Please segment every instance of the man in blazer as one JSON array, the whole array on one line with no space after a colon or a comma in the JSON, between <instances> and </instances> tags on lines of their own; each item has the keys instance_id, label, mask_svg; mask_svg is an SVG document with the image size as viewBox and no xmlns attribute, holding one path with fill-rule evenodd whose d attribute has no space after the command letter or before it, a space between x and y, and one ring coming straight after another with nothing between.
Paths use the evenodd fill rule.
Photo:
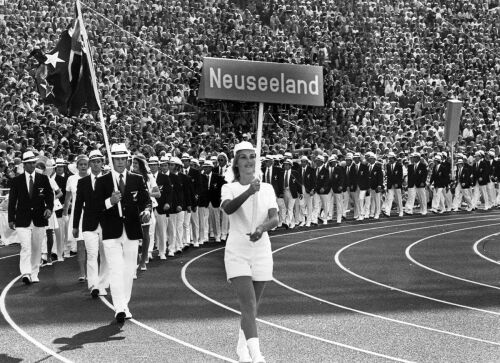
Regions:
<instances>
[{"instance_id":1,"label":"man in blazer","mask_svg":"<svg viewBox=\"0 0 500 363\"><path fill-rule=\"evenodd\" d=\"M403 216L402 192L403 176L403 168L401 163L396 161L396 156L392 151L388 155L389 162L386 166L387 186L387 197L384 214L389 217L391 212L393 200L395 199L398 207L399 218Z\"/></svg>"},{"instance_id":2,"label":"man in blazer","mask_svg":"<svg viewBox=\"0 0 500 363\"><path fill-rule=\"evenodd\" d=\"M355 179L356 183L355 196L357 197L357 201L355 200L357 204L358 213L358 217L356 218L356 209L355 212L355 218L359 221L363 220L367 212L367 208L369 202L369 198L367 201L367 196L369 197L369 184L368 165L361 162L361 157L360 153L356 152L353 156L353 165L351 168L351 176L353 172L355 175L355 177L351 179L351 185Z\"/></svg>"},{"instance_id":3,"label":"man in blazer","mask_svg":"<svg viewBox=\"0 0 500 363\"><path fill-rule=\"evenodd\" d=\"M155 239L158 250L158 257L162 260L166 260L167 246L167 230L168 218L172 195L172 189L169 175L159 172L160 161L156 155L149 158L148 163L152 174L160 191L160 198L157 198L158 205L154 211L156 219L155 234ZM150 242L148 254L150 259L152 258L153 244ZM163 163L164 162L168 163L168 159L164 157Z\"/></svg>"},{"instance_id":4,"label":"man in blazer","mask_svg":"<svg viewBox=\"0 0 500 363\"><path fill-rule=\"evenodd\" d=\"M217 165L216 169L214 163L214 173L219 175L224 178L227 170L230 166L228 163L229 161L226 153L222 152L218 154L216 160ZM226 241L229 230L229 218L223 209L220 209L221 227L221 240Z\"/></svg>"},{"instance_id":5,"label":"man in blazer","mask_svg":"<svg viewBox=\"0 0 500 363\"><path fill-rule=\"evenodd\" d=\"M333 219L333 212L335 206L336 214L336 220L337 224L340 224L344 213L343 192L345 180L345 169L338 165L338 157L334 154L330 156L328 164L329 176L331 188L329 195L330 195L329 208L329 214Z\"/></svg>"},{"instance_id":6,"label":"man in blazer","mask_svg":"<svg viewBox=\"0 0 500 363\"><path fill-rule=\"evenodd\" d=\"M60 261L64 261L64 257L71 257L76 254L76 250L71 252L71 245L67 242L68 238L67 233L68 230L67 225L67 219L63 215L63 208L55 212L58 223L59 228L56 229L56 243L58 259ZM62 193L62 195L59 199L61 205L64 205L66 194L66 184L69 177L70 176L67 171L67 162L61 158L56 158L56 171L54 178Z\"/></svg>"},{"instance_id":7,"label":"man in blazer","mask_svg":"<svg viewBox=\"0 0 500 363\"><path fill-rule=\"evenodd\" d=\"M225 179L218 174L213 173L213 163L207 160L204 165L204 172L207 178L206 180L207 186L206 196L208 201L209 217L208 215L209 235L212 238L212 234L216 242L221 242L221 217L220 215L221 211L220 207L221 201L221 189L223 184L225 184Z\"/></svg>"},{"instance_id":8,"label":"man in blazer","mask_svg":"<svg viewBox=\"0 0 500 363\"><path fill-rule=\"evenodd\" d=\"M329 195L331 188L330 180L329 171L327 167L325 167L325 157L322 155L317 155L315 160L316 166L315 172L316 174L316 181L315 190L316 192L313 197L313 208L312 223L317 224L320 216L321 210L323 210L324 215L322 219L323 220L323 224L327 224L327 217L329 209Z\"/></svg>"},{"instance_id":9,"label":"man in blazer","mask_svg":"<svg viewBox=\"0 0 500 363\"><path fill-rule=\"evenodd\" d=\"M286 212L285 213L286 208L283 196L283 169L279 166L276 165L275 161L273 156L267 156L265 160L265 168L263 172L264 183L265 182L272 185L275 192L277 198L277 202L279 210L279 216L283 216ZM281 227L284 221L284 220L279 217L278 227Z\"/></svg>"},{"instance_id":10,"label":"man in blazer","mask_svg":"<svg viewBox=\"0 0 500 363\"><path fill-rule=\"evenodd\" d=\"M462 203L462 200L465 199L467 206L467 211L471 211L473 207L472 199L471 195L472 177L472 171L469 165L466 162L465 164L463 155L457 155L457 163L455 179L456 182L455 193L453 201L453 211L458 211Z\"/></svg>"},{"instance_id":11,"label":"man in blazer","mask_svg":"<svg viewBox=\"0 0 500 363\"><path fill-rule=\"evenodd\" d=\"M408 195L405 207L405 214L413 215L413 211L415 200L417 196L420 204L420 213L424 216L427 212L427 197L425 188L427 179L427 167L423 161L422 163L420 153L416 152L413 152L410 157L411 161L407 168L407 181Z\"/></svg>"},{"instance_id":12,"label":"man in blazer","mask_svg":"<svg viewBox=\"0 0 500 363\"><path fill-rule=\"evenodd\" d=\"M284 192L283 197L285 206L285 210L284 215L280 217L284 222L287 227L291 229L295 228L294 208L296 200L302 192L301 189L301 185L296 171L292 170L292 160L288 158L284 160L283 167L284 167L283 176L283 188Z\"/></svg>"},{"instance_id":13,"label":"man in blazer","mask_svg":"<svg viewBox=\"0 0 500 363\"><path fill-rule=\"evenodd\" d=\"M445 197L444 192L444 188L448 187L449 183L449 178L448 171L441 166L442 157L438 153L434 158L435 164L431 174L430 183L434 188L434 191L432 201L432 207L431 211L434 213L438 213L440 206L444 206L444 199ZM444 213L444 209L442 207L439 213Z\"/></svg>"},{"instance_id":14,"label":"man in blazer","mask_svg":"<svg viewBox=\"0 0 500 363\"><path fill-rule=\"evenodd\" d=\"M190 234L192 243L194 247L199 247L199 212L197 206L200 194L201 186L201 172L191 166L191 157L185 153L182 157L181 161L183 162L184 166L184 174L187 175L190 181L191 189L191 208L189 224ZM188 243L191 241L185 241Z\"/></svg>"},{"instance_id":15,"label":"man in blazer","mask_svg":"<svg viewBox=\"0 0 500 363\"><path fill-rule=\"evenodd\" d=\"M168 240L168 256L174 256L176 252L180 252L183 247L182 239L183 237L183 226L184 216L187 209L187 203L186 199L188 196L185 189L185 180L181 175L180 171L183 165L181 161L178 157L172 156L169 161L169 173L168 175L171 183L172 193L172 203L169 210L169 214L167 230Z\"/></svg>"},{"instance_id":16,"label":"man in blazer","mask_svg":"<svg viewBox=\"0 0 500 363\"><path fill-rule=\"evenodd\" d=\"M182 230L180 241L181 245L181 249L188 247L191 243L191 222L192 208L195 204L195 200L194 187L191 177L188 175L189 169L186 172L184 160L181 160L182 166L179 171L178 175L180 179L181 183L181 189L184 194L184 202L180 221ZM189 164L190 158L188 154L184 154L183 157L188 159L188 168Z\"/></svg>"},{"instance_id":17,"label":"man in blazer","mask_svg":"<svg viewBox=\"0 0 500 363\"><path fill-rule=\"evenodd\" d=\"M109 285L108 278L108 268L104 254L102 239L102 231L99 223L101 210L98 210L94 193L96 180L102 175L102 167L104 158L99 150L92 150L89 156L89 164L91 171L89 175L78 180L73 220L72 232L75 239L78 235L79 222L83 211L82 227L83 237L87 255L87 277L88 287L93 298L97 298L100 295L106 295L106 289ZM100 256L100 266L98 264Z\"/></svg>"},{"instance_id":18,"label":"man in blazer","mask_svg":"<svg viewBox=\"0 0 500 363\"><path fill-rule=\"evenodd\" d=\"M301 160L300 178L302 185L302 194L304 201L304 207L300 207L299 219L300 221L299 226L305 226L310 228L313 209L313 196L315 192L316 181L315 172L313 168L309 164L309 160L306 156L302 156L300 160Z\"/></svg>"},{"instance_id":19,"label":"man in blazer","mask_svg":"<svg viewBox=\"0 0 500 363\"><path fill-rule=\"evenodd\" d=\"M491 202L488 195L487 186L490 180L490 175L489 166L486 160L483 159L483 154L479 151L474 154L473 173L474 180L473 199L474 208L477 208L480 201L480 197L482 194L485 204L484 209L488 211L491 207Z\"/></svg>"},{"instance_id":20,"label":"man in blazer","mask_svg":"<svg viewBox=\"0 0 500 363\"><path fill-rule=\"evenodd\" d=\"M133 279L137 265L138 247L139 240L143 237L141 224L149 221L151 213L151 202L147 188L142 176L130 172L126 170L128 156L129 154L125 144L112 144L111 151L113 170L109 173L95 180L95 194L97 210L101 212L99 221L101 226L104 250L104 254L109 266L109 276L112 298L115 311L115 317L118 323L123 323L125 319L132 317L128 307L132 291Z\"/></svg>"},{"instance_id":21,"label":"man in blazer","mask_svg":"<svg viewBox=\"0 0 500 363\"><path fill-rule=\"evenodd\" d=\"M370 189L370 208L366 212L369 214L365 214L365 218L372 217L370 218L379 219L380 214L381 210L381 193L383 189L383 173L381 164L376 162L376 155L369 151L366 155L368 160L369 177Z\"/></svg>"},{"instance_id":22,"label":"man in blazer","mask_svg":"<svg viewBox=\"0 0 500 363\"><path fill-rule=\"evenodd\" d=\"M208 176L212 171L213 167L213 163L210 161L205 161L202 166L201 181L201 187L199 196L198 207L199 214L200 236L200 245L202 245L209 240L209 205L210 203L208 194L209 186L208 187L209 180Z\"/></svg>"},{"instance_id":23,"label":"man in blazer","mask_svg":"<svg viewBox=\"0 0 500 363\"><path fill-rule=\"evenodd\" d=\"M32 151L28 151L23 154L23 160L24 172L13 179L12 178L8 204L8 220L10 229L16 230L21 246L19 265L23 283L27 285L39 282L38 276L41 258L41 244L45 234L45 228L52 213L54 202L54 195L48 176L34 172L37 158Z\"/></svg>"}]
</instances>

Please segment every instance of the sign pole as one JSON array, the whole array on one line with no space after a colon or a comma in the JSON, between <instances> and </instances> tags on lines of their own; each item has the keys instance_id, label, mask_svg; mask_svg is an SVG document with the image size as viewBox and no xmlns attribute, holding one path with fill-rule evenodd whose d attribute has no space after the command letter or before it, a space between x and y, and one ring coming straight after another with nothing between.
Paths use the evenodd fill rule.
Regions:
<instances>
[{"instance_id":1,"label":"sign pole","mask_svg":"<svg viewBox=\"0 0 500 363\"><path fill-rule=\"evenodd\" d=\"M258 118L257 123L256 146L256 152L255 173L255 177L260 179L261 175L261 162L260 162L262 142L263 123L264 115L264 103L259 101ZM250 233L253 233L257 227L256 224L258 208L258 199L256 194L254 194L253 205L253 211L251 225L251 229Z\"/></svg>"}]
</instances>

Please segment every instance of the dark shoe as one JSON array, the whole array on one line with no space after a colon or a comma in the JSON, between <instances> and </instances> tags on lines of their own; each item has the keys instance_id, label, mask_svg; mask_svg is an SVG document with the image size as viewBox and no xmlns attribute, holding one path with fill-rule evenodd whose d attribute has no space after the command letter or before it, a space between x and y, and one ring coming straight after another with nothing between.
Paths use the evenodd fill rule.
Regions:
<instances>
[{"instance_id":1,"label":"dark shoe","mask_svg":"<svg viewBox=\"0 0 500 363\"><path fill-rule=\"evenodd\" d=\"M77 252L70 251L70 257L73 257L77 255Z\"/></svg>"},{"instance_id":2,"label":"dark shoe","mask_svg":"<svg viewBox=\"0 0 500 363\"><path fill-rule=\"evenodd\" d=\"M116 315L116 319L117 323L122 324L124 324L126 316L125 312L120 312Z\"/></svg>"},{"instance_id":3,"label":"dark shoe","mask_svg":"<svg viewBox=\"0 0 500 363\"><path fill-rule=\"evenodd\" d=\"M54 253L52 253L51 256L51 258L53 261L58 260L58 255Z\"/></svg>"},{"instance_id":4,"label":"dark shoe","mask_svg":"<svg viewBox=\"0 0 500 363\"><path fill-rule=\"evenodd\" d=\"M91 295L93 299L97 299L99 295L99 289L93 288L91 291Z\"/></svg>"},{"instance_id":5,"label":"dark shoe","mask_svg":"<svg viewBox=\"0 0 500 363\"><path fill-rule=\"evenodd\" d=\"M30 275L25 275L24 277L23 275L22 281L25 285L29 285L31 284L31 280L29 276Z\"/></svg>"}]
</instances>

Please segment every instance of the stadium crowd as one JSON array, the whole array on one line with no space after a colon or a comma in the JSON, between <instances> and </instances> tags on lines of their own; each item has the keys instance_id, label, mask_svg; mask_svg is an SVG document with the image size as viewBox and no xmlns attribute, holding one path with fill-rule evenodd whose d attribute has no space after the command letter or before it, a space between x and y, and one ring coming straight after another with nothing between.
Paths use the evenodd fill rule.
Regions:
<instances>
[{"instance_id":1,"label":"stadium crowd","mask_svg":"<svg viewBox=\"0 0 500 363\"><path fill-rule=\"evenodd\" d=\"M213 159L222 153L228 155L237 141L254 139L256 111L253 105L199 100L197 94L203 56L320 65L324 67L326 107L267 106L262 154L280 164L290 152L297 173L303 156L314 166L319 155L327 162L334 157L345 170L346 160L359 154L364 166L375 158L387 180L387 167L394 154L399 165L410 165L417 152L427 167L426 201L421 194L421 205L427 205L435 191L430 180L436 158L443 157L450 166L451 147L444 139L445 100L455 98L463 102L460 134L452 152L472 167L477 157L493 162L488 169L489 198L477 188L471 209L482 199L487 208L496 204L495 187L497 181L500 127L500 13L498 0L482 1L404 1L382 0L369 2L304 0L288 1L229 1L217 0L161 2L157 0L96 1L83 1L88 34L92 43L99 88L111 142L124 142L133 154L142 153L146 158L187 155L200 161ZM101 129L95 113L70 118L57 113L54 107L41 103L33 77L35 62L27 57L35 47L48 53L72 18L72 1L38 0L13 0L5 2L0 23L0 167L2 187L8 188L10 179L22 172L21 154L29 150L48 159L60 158L74 164L77 156L98 148L105 155ZM445 191L455 191L456 170L449 170ZM410 188L406 166L402 197L405 201ZM390 187L385 180L379 189L390 199ZM305 196L305 211L312 216L313 208ZM470 184L479 183L479 166ZM451 202L434 210L452 210ZM359 205L353 216L359 219L362 213ZM277 196L284 194L277 186ZM356 205L357 196L350 200Z\"/></svg>"}]
</instances>

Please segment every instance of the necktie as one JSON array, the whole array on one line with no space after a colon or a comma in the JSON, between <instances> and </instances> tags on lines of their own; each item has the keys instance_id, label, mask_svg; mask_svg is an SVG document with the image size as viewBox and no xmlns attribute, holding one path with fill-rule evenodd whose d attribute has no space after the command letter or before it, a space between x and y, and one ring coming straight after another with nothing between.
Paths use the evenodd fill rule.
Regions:
<instances>
[{"instance_id":1,"label":"necktie","mask_svg":"<svg viewBox=\"0 0 500 363\"><path fill-rule=\"evenodd\" d=\"M271 170L272 169L268 168L267 173L267 183L271 184Z\"/></svg>"},{"instance_id":2,"label":"necktie","mask_svg":"<svg viewBox=\"0 0 500 363\"><path fill-rule=\"evenodd\" d=\"M372 172L373 166L374 165L370 165L370 174Z\"/></svg>"},{"instance_id":3,"label":"necktie","mask_svg":"<svg viewBox=\"0 0 500 363\"><path fill-rule=\"evenodd\" d=\"M33 179L32 175L30 175L29 184L29 188L28 190L29 196L31 199L33 192Z\"/></svg>"},{"instance_id":4,"label":"necktie","mask_svg":"<svg viewBox=\"0 0 500 363\"><path fill-rule=\"evenodd\" d=\"M306 168L303 168L302 171L302 180L304 180L304 179Z\"/></svg>"},{"instance_id":5,"label":"necktie","mask_svg":"<svg viewBox=\"0 0 500 363\"><path fill-rule=\"evenodd\" d=\"M330 178L332 178L334 168L332 166L330 169Z\"/></svg>"},{"instance_id":6,"label":"necktie","mask_svg":"<svg viewBox=\"0 0 500 363\"><path fill-rule=\"evenodd\" d=\"M92 188L94 191L95 187L95 176L92 175L91 178Z\"/></svg>"},{"instance_id":7,"label":"necktie","mask_svg":"<svg viewBox=\"0 0 500 363\"><path fill-rule=\"evenodd\" d=\"M123 174L120 174L119 187L118 185L121 195L122 193L122 197L125 193L125 184L123 178Z\"/></svg>"},{"instance_id":8,"label":"necktie","mask_svg":"<svg viewBox=\"0 0 500 363\"><path fill-rule=\"evenodd\" d=\"M287 170L285 173L285 188L288 188L289 186L289 174L288 176L289 171Z\"/></svg>"}]
</instances>

